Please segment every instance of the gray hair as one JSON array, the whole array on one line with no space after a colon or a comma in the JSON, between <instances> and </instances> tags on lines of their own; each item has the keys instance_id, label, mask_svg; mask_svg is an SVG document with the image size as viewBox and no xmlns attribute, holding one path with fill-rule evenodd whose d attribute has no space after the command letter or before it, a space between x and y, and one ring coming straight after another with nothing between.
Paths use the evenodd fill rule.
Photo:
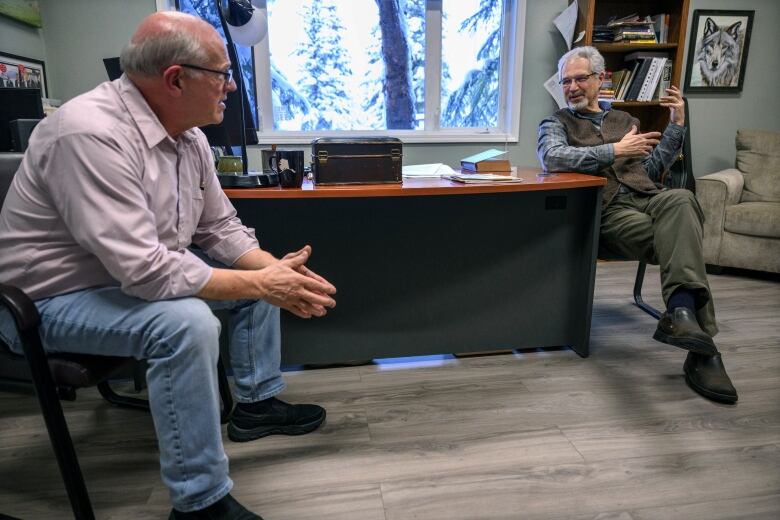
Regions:
<instances>
[{"instance_id":1,"label":"gray hair","mask_svg":"<svg viewBox=\"0 0 780 520\"><path fill-rule=\"evenodd\" d=\"M590 71L593 73L599 74L605 70L605 65L604 58L595 47L589 46L575 47L562 56L558 63L558 74L559 80L562 79L562 70L566 63L577 58L584 58L589 61Z\"/></svg>"},{"instance_id":2,"label":"gray hair","mask_svg":"<svg viewBox=\"0 0 780 520\"><path fill-rule=\"evenodd\" d=\"M125 73L147 76L158 76L168 67L175 64L188 63L205 63L208 59L208 55L200 39L187 30L187 26L171 23L164 32L148 36L137 42L131 42L121 51L120 62L122 69Z\"/></svg>"}]
</instances>

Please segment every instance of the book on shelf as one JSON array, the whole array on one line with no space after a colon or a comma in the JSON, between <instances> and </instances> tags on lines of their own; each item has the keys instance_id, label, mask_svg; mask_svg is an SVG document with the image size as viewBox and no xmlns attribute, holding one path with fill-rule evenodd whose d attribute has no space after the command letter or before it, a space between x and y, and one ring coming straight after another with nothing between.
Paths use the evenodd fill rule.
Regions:
<instances>
[{"instance_id":1,"label":"book on shelf","mask_svg":"<svg viewBox=\"0 0 780 520\"><path fill-rule=\"evenodd\" d=\"M624 61L629 62L639 59L660 57L664 58L668 58L668 53L661 51L636 51L628 54L624 57Z\"/></svg>"},{"instance_id":2,"label":"book on shelf","mask_svg":"<svg viewBox=\"0 0 780 520\"><path fill-rule=\"evenodd\" d=\"M607 26L613 29L613 41L617 42L624 41L628 41L633 42L641 40L652 40L655 44L656 38L652 19L648 16L644 17L640 17L635 14L618 19L613 19L608 22Z\"/></svg>"},{"instance_id":3,"label":"book on shelf","mask_svg":"<svg viewBox=\"0 0 780 520\"><path fill-rule=\"evenodd\" d=\"M660 99L660 97L666 95L666 90L671 86L671 82L672 74L673 64L671 59L667 59L662 70L660 79L656 90L654 95L652 99Z\"/></svg>"},{"instance_id":4,"label":"book on shelf","mask_svg":"<svg viewBox=\"0 0 780 520\"><path fill-rule=\"evenodd\" d=\"M625 101L633 101L638 100L638 96L648 71L649 70L653 59L645 58L637 61L640 65L638 67L629 87L625 96Z\"/></svg>"},{"instance_id":5,"label":"book on shelf","mask_svg":"<svg viewBox=\"0 0 780 520\"><path fill-rule=\"evenodd\" d=\"M658 85L664 65L667 59L662 57L658 57L654 58L648 58L651 62L649 69L644 79L643 83L637 96L637 101L650 101L653 97Z\"/></svg>"},{"instance_id":6,"label":"book on shelf","mask_svg":"<svg viewBox=\"0 0 780 520\"><path fill-rule=\"evenodd\" d=\"M616 101L623 101L625 98L625 94L630 83L633 77L634 70L630 69L626 69L626 71L621 80L621 83L616 94Z\"/></svg>"},{"instance_id":7,"label":"book on shelf","mask_svg":"<svg viewBox=\"0 0 780 520\"><path fill-rule=\"evenodd\" d=\"M628 70L626 69L621 69L616 71L607 71L604 82L599 92L599 98L603 100L612 101L618 101L618 94ZM609 81L606 80L608 76Z\"/></svg>"},{"instance_id":8,"label":"book on shelf","mask_svg":"<svg viewBox=\"0 0 780 520\"><path fill-rule=\"evenodd\" d=\"M628 40L624 40L620 43L627 44L635 45L638 44L655 44L657 43L655 39L651 38L652 39L642 39Z\"/></svg>"},{"instance_id":9,"label":"book on shelf","mask_svg":"<svg viewBox=\"0 0 780 520\"><path fill-rule=\"evenodd\" d=\"M595 43L606 43L614 41L614 32L612 28L605 25L595 25L593 29L592 40Z\"/></svg>"},{"instance_id":10,"label":"book on shelf","mask_svg":"<svg viewBox=\"0 0 780 520\"><path fill-rule=\"evenodd\" d=\"M606 25L611 26L619 25L625 23L629 23L636 22L640 20L640 18L637 13L632 13L620 18L616 16L612 16Z\"/></svg>"},{"instance_id":11,"label":"book on shelf","mask_svg":"<svg viewBox=\"0 0 780 520\"><path fill-rule=\"evenodd\" d=\"M613 79L613 73L610 71L605 71L605 75L598 93L598 99L606 101L613 101L615 97L615 93Z\"/></svg>"},{"instance_id":12,"label":"book on shelf","mask_svg":"<svg viewBox=\"0 0 780 520\"><path fill-rule=\"evenodd\" d=\"M656 35L656 39L659 44L663 44L668 43L668 34L670 17L669 14L664 13L660 14L654 15L650 17L653 23L654 30Z\"/></svg>"},{"instance_id":13,"label":"book on shelf","mask_svg":"<svg viewBox=\"0 0 780 520\"><path fill-rule=\"evenodd\" d=\"M650 32L622 32L616 35L614 39L615 42L635 43L658 43L655 39L654 33Z\"/></svg>"},{"instance_id":14,"label":"book on shelf","mask_svg":"<svg viewBox=\"0 0 780 520\"><path fill-rule=\"evenodd\" d=\"M461 169L470 172L492 172L507 173L511 172L511 165L509 160L505 159L496 159L507 152L495 149L491 149L465 158L461 159Z\"/></svg>"}]
</instances>

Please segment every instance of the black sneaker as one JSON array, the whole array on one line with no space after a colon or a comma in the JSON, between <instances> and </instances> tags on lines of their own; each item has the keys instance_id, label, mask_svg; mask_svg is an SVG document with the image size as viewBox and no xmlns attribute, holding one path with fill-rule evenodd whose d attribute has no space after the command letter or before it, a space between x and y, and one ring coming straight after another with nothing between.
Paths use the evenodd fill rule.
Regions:
<instances>
[{"instance_id":1,"label":"black sneaker","mask_svg":"<svg viewBox=\"0 0 780 520\"><path fill-rule=\"evenodd\" d=\"M255 413L246 410L246 407L239 404L234 411L227 429L229 439L235 442L246 442L273 434L300 435L308 433L316 429L325 420L326 414L325 409L317 405L309 404L292 405L273 397L265 401L268 406L265 412Z\"/></svg>"},{"instance_id":2,"label":"black sneaker","mask_svg":"<svg viewBox=\"0 0 780 520\"><path fill-rule=\"evenodd\" d=\"M229 494L216 502L201 510L189 512L181 512L173 509L169 516L169 520L263 520L260 516L253 513L245 508Z\"/></svg>"}]
</instances>

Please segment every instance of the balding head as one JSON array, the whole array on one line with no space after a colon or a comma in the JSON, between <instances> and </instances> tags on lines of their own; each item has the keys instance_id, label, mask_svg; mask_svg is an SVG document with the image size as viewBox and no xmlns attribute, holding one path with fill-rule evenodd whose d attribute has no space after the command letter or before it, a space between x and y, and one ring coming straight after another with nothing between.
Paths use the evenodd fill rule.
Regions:
<instances>
[{"instance_id":1,"label":"balding head","mask_svg":"<svg viewBox=\"0 0 780 520\"><path fill-rule=\"evenodd\" d=\"M172 11L165 11L152 14L143 20L132 37L130 42L122 51L120 60L123 71L130 76L159 76L170 65L182 63L204 63L208 61L215 45L224 47L220 36L210 25L201 19L188 14Z\"/></svg>"}]
</instances>

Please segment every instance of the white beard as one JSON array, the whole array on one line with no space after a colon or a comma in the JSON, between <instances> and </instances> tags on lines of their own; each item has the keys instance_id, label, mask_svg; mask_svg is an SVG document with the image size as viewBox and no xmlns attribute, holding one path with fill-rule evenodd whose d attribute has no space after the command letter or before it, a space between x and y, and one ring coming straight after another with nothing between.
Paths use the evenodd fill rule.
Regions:
<instances>
[{"instance_id":1,"label":"white beard","mask_svg":"<svg viewBox=\"0 0 780 520\"><path fill-rule=\"evenodd\" d=\"M583 97L581 101L577 102L576 103L569 100L568 103L569 107L574 110L579 112L584 110L588 107L589 103L587 99L588 98Z\"/></svg>"}]
</instances>

